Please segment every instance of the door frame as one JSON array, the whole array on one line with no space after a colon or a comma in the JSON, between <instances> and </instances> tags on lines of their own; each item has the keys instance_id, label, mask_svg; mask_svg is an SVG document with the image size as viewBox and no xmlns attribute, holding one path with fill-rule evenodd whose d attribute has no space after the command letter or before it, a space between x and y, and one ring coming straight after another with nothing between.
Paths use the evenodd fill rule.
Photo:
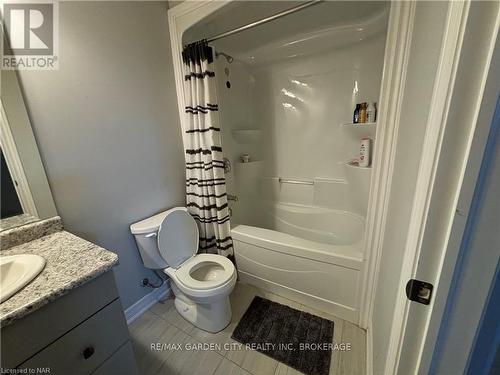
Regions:
<instances>
[{"instance_id":1,"label":"door frame","mask_svg":"<svg viewBox=\"0 0 500 375\"><path fill-rule=\"evenodd\" d=\"M400 95L403 91L410 47L413 19L415 11L415 4L404 2L392 2L389 18L384 60L383 77L379 102L378 121L387 125L378 129L374 147L375 150L369 197L369 202L364 240L367 252L356 297L358 312L356 322L363 328L367 329L370 336L370 318L373 304L374 286L376 279L377 269L376 265L381 253L384 227L389 200L389 190L395 158L396 145L399 122L403 110ZM192 26L211 14L235 0L226 1L184 2L168 10L168 17L179 114L181 126L185 130L185 119L183 115L185 106L184 89L184 76L182 64L182 37L184 32Z\"/></svg>"},{"instance_id":2,"label":"door frame","mask_svg":"<svg viewBox=\"0 0 500 375\"><path fill-rule=\"evenodd\" d=\"M447 16L441 56L433 92L432 105L430 109L417 181L404 257L398 289L398 294L391 331L388 355L384 374L397 374L401 363L402 349L407 343L407 327L410 309L416 306L404 296L407 281L416 276L423 252L422 246L426 235L425 230L428 222L431 199L434 190L437 186L436 176L442 150L444 133L448 120L466 30L469 25L468 18L471 6L471 1L450 2ZM429 312L424 321L424 330L419 334L421 338L420 346L411 349L417 354L415 373L428 373L437 337L437 332L447 298L456 259L456 249L452 248L463 233L453 228L455 214L451 214L444 227L444 242L442 248L435 248L438 258L436 283L434 287L434 297L429 306ZM468 129L463 157L460 162L458 183L448 190L453 202L452 206L460 211L459 200L469 159L479 150L471 150L476 124L474 121ZM494 33L489 41L488 52L484 59L484 67L479 78L479 82L476 101L473 110L473 121L477 120L495 44L497 34ZM498 9L495 17L496 33L500 24L500 13Z\"/></svg>"},{"instance_id":3,"label":"door frame","mask_svg":"<svg viewBox=\"0 0 500 375\"><path fill-rule=\"evenodd\" d=\"M21 160L10 127L6 113L1 98L0 100L0 146L4 154L6 162L14 184L15 189L22 207L24 213L28 213L38 218L38 213L36 207Z\"/></svg>"},{"instance_id":4,"label":"door frame","mask_svg":"<svg viewBox=\"0 0 500 375\"><path fill-rule=\"evenodd\" d=\"M371 318L375 301L375 292L377 281L390 198L390 190L396 159L396 150L399 128L404 112L402 94L405 88L416 7L416 2L392 2L390 13L384 58L383 79L379 97L380 107L377 122L386 125L378 128L374 146L373 167L370 185L369 197L363 246L367 250L362 274L361 289L358 294L359 318L359 326L367 330L368 356L372 354L372 339ZM370 356L367 363L371 364Z\"/></svg>"}]
</instances>

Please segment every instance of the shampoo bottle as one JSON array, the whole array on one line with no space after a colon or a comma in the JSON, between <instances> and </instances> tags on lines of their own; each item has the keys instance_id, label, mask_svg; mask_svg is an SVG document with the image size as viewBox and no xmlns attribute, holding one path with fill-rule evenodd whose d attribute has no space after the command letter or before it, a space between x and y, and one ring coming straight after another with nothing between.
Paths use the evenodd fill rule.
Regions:
<instances>
[{"instance_id":1,"label":"shampoo bottle","mask_svg":"<svg viewBox=\"0 0 500 375\"><path fill-rule=\"evenodd\" d=\"M360 147L359 162L359 166L362 167L369 167L370 163L370 147L371 139L367 137L363 137L361 141Z\"/></svg>"},{"instance_id":2,"label":"shampoo bottle","mask_svg":"<svg viewBox=\"0 0 500 375\"><path fill-rule=\"evenodd\" d=\"M373 102L369 102L366 111L366 122L373 123L375 122L376 110L375 106L374 106Z\"/></svg>"},{"instance_id":3,"label":"shampoo bottle","mask_svg":"<svg viewBox=\"0 0 500 375\"><path fill-rule=\"evenodd\" d=\"M359 123L364 123L366 122L367 104L365 101L363 104L362 102L360 106L359 117Z\"/></svg>"},{"instance_id":4,"label":"shampoo bottle","mask_svg":"<svg viewBox=\"0 0 500 375\"><path fill-rule=\"evenodd\" d=\"M359 122L359 118L360 104L356 104L356 105L353 116L353 122L354 124Z\"/></svg>"}]
</instances>

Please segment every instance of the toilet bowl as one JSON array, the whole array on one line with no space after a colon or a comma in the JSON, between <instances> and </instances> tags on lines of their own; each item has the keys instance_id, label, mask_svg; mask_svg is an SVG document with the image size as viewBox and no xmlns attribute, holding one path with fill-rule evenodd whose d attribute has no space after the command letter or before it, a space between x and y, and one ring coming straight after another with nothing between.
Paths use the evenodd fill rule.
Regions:
<instances>
[{"instance_id":1,"label":"toilet bowl","mask_svg":"<svg viewBox=\"0 0 500 375\"><path fill-rule=\"evenodd\" d=\"M160 269L170 277L171 285L175 298L175 306L178 312L187 320L197 327L210 332L217 332L223 329L231 322L231 310L229 296L236 283L236 271L232 262L224 256L213 254L197 254L199 236L198 229L195 221L184 207L178 207L158 214L154 216L131 225L130 229L136 240L142 260L146 267L154 269Z\"/></svg>"}]
</instances>

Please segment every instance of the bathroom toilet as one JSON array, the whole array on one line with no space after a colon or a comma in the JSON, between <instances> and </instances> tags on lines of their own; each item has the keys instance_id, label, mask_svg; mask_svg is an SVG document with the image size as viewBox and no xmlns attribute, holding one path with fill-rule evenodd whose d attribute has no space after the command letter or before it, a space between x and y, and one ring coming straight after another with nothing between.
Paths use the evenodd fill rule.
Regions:
<instances>
[{"instance_id":1,"label":"bathroom toilet","mask_svg":"<svg viewBox=\"0 0 500 375\"><path fill-rule=\"evenodd\" d=\"M178 312L187 320L197 327L210 332L217 332L225 328L231 320L231 310L229 296L236 283L236 271L232 262L224 256L213 254L197 254L199 238L198 226L185 207L176 207L131 225L130 229L136 240L142 260L145 266L152 269L160 269L170 277L172 290L175 296L175 306Z\"/></svg>"}]
</instances>

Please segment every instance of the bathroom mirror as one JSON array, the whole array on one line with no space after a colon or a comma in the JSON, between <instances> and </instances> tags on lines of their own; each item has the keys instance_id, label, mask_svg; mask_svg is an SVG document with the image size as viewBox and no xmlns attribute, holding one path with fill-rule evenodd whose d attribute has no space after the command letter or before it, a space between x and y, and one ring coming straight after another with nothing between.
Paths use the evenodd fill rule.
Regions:
<instances>
[{"instance_id":1,"label":"bathroom mirror","mask_svg":"<svg viewBox=\"0 0 500 375\"><path fill-rule=\"evenodd\" d=\"M12 70L0 70L0 77L0 113L1 187L1 203L0 231L13 228L57 215L56 209L37 144L16 71Z\"/></svg>"}]
</instances>

